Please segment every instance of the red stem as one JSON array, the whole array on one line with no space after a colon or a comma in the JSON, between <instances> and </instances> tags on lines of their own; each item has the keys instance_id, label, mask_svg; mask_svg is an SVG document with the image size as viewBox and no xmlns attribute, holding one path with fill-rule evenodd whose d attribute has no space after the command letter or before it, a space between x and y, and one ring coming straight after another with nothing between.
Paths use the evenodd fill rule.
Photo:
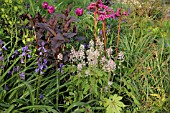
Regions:
<instances>
[{"instance_id":1,"label":"red stem","mask_svg":"<svg viewBox=\"0 0 170 113\"><path fill-rule=\"evenodd\" d=\"M104 19L102 22L102 39L104 43L104 52L106 55L106 21Z\"/></svg>"},{"instance_id":2,"label":"red stem","mask_svg":"<svg viewBox=\"0 0 170 113\"><path fill-rule=\"evenodd\" d=\"M122 18L122 16L120 16L118 26L118 35L116 45L116 55L118 53L118 49L120 37L120 29Z\"/></svg>"}]
</instances>

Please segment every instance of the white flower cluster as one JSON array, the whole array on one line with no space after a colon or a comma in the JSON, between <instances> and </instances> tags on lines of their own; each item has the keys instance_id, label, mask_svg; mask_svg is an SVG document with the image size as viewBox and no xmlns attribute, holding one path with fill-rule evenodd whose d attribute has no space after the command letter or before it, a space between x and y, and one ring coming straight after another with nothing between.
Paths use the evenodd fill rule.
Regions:
<instances>
[{"instance_id":1,"label":"white flower cluster","mask_svg":"<svg viewBox=\"0 0 170 113\"><path fill-rule=\"evenodd\" d=\"M74 47L71 48L70 59L69 59L72 64L74 63L77 64L77 70L80 71L81 71L84 65L85 67L87 63L88 66L97 67L102 67L103 70L109 72L116 70L116 63L111 59L113 52L112 48L111 47L106 50L107 55L105 56L103 55L104 45L103 47L103 42L102 42L98 39L96 42L96 49L95 46L94 42L92 39L89 43L89 48L86 53L86 56L85 53L85 49L84 45L80 45L80 47L78 51L75 51ZM120 52L118 55L117 59L122 61L121 62L125 61L124 60L124 56L123 52ZM86 75L89 75L89 72L87 72L88 74ZM85 58L87 58L86 60L85 62Z\"/></svg>"},{"instance_id":2,"label":"white flower cluster","mask_svg":"<svg viewBox=\"0 0 170 113\"><path fill-rule=\"evenodd\" d=\"M119 52L121 53L118 53L117 59L121 61L119 62L124 62L124 55L122 51Z\"/></svg>"}]
</instances>

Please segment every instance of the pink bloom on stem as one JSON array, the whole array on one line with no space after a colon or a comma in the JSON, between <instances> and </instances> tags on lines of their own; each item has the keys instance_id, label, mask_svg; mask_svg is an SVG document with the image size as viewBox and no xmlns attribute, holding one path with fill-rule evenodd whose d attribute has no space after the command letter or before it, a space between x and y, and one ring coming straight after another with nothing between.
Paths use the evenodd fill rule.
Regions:
<instances>
[{"instance_id":1,"label":"pink bloom on stem","mask_svg":"<svg viewBox=\"0 0 170 113\"><path fill-rule=\"evenodd\" d=\"M48 2L44 2L42 5L43 8L46 9L48 8Z\"/></svg>"},{"instance_id":2,"label":"pink bloom on stem","mask_svg":"<svg viewBox=\"0 0 170 113\"><path fill-rule=\"evenodd\" d=\"M97 8L96 7L96 3L94 2L92 2L88 7L87 9L89 10Z\"/></svg>"},{"instance_id":3,"label":"pink bloom on stem","mask_svg":"<svg viewBox=\"0 0 170 113\"><path fill-rule=\"evenodd\" d=\"M50 14L55 12L55 7L53 6L48 6L48 13L50 13Z\"/></svg>"},{"instance_id":4,"label":"pink bloom on stem","mask_svg":"<svg viewBox=\"0 0 170 113\"><path fill-rule=\"evenodd\" d=\"M76 15L78 16L82 16L83 14L83 9L81 8L77 8L75 11Z\"/></svg>"},{"instance_id":5,"label":"pink bloom on stem","mask_svg":"<svg viewBox=\"0 0 170 113\"><path fill-rule=\"evenodd\" d=\"M118 17L121 15L121 11L120 13L121 9L122 8L118 8L116 12L115 16Z\"/></svg>"},{"instance_id":6,"label":"pink bloom on stem","mask_svg":"<svg viewBox=\"0 0 170 113\"><path fill-rule=\"evenodd\" d=\"M127 12L123 12L122 15L128 16L128 13Z\"/></svg>"}]
</instances>

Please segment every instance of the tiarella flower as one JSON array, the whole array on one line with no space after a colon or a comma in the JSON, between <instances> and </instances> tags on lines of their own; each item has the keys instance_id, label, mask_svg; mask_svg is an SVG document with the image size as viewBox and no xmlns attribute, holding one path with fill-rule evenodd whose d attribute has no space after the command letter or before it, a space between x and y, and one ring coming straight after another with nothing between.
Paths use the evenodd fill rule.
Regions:
<instances>
[{"instance_id":1,"label":"tiarella flower","mask_svg":"<svg viewBox=\"0 0 170 113\"><path fill-rule=\"evenodd\" d=\"M121 50L117 57L118 60L120 60L120 62L124 62L124 55L122 51Z\"/></svg>"},{"instance_id":2,"label":"tiarella flower","mask_svg":"<svg viewBox=\"0 0 170 113\"><path fill-rule=\"evenodd\" d=\"M110 81L108 83L109 87L110 86L114 83Z\"/></svg>"},{"instance_id":3,"label":"tiarella flower","mask_svg":"<svg viewBox=\"0 0 170 113\"><path fill-rule=\"evenodd\" d=\"M23 71L20 75L21 79L24 80L25 78L25 73Z\"/></svg>"},{"instance_id":4,"label":"tiarella flower","mask_svg":"<svg viewBox=\"0 0 170 113\"><path fill-rule=\"evenodd\" d=\"M88 68L85 72L86 75L84 76L89 76L90 74L90 70Z\"/></svg>"},{"instance_id":5,"label":"tiarella flower","mask_svg":"<svg viewBox=\"0 0 170 113\"><path fill-rule=\"evenodd\" d=\"M46 9L48 8L48 2L44 2L42 5L43 8Z\"/></svg>"},{"instance_id":6,"label":"tiarella flower","mask_svg":"<svg viewBox=\"0 0 170 113\"><path fill-rule=\"evenodd\" d=\"M106 50L106 51L109 58L111 57L113 50L111 47Z\"/></svg>"},{"instance_id":7,"label":"tiarella flower","mask_svg":"<svg viewBox=\"0 0 170 113\"><path fill-rule=\"evenodd\" d=\"M115 70L116 68L116 63L111 59L109 59L106 64L103 68L104 70L110 72Z\"/></svg>"},{"instance_id":8,"label":"tiarella flower","mask_svg":"<svg viewBox=\"0 0 170 113\"><path fill-rule=\"evenodd\" d=\"M78 16L82 16L83 14L83 9L81 8L77 8L75 11L76 15Z\"/></svg>"},{"instance_id":9,"label":"tiarella flower","mask_svg":"<svg viewBox=\"0 0 170 113\"><path fill-rule=\"evenodd\" d=\"M50 14L55 12L55 7L53 6L48 6L47 8L48 10L49 15Z\"/></svg>"},{"instance_id":10,"label":"tiarella flower","mask_svg":"<svg viewBox=\"0 0 170 113\"><path fill-rule=\"evenodd\" d=\"M77 66L77 70L80 71L82 70L83 66L80 62Z\"/></svg>"},{"instance_id":11,"label":"tiarella flower","mask_svg":"<svg viewBox=\"0 0 170 113\"><path fill-rule=\"evenodd\" d=\"M58 59L61 60L63 59L63 56L60 52L58 55Z\"/></svg>"}]
</instances>

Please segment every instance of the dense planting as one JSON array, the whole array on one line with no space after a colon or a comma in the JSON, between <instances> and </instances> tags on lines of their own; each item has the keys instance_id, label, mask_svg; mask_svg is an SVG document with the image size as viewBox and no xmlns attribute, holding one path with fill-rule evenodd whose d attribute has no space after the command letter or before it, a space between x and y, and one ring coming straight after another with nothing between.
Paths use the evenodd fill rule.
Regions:
<instances>
[{"instance_id":1,"label":"dense planting","mask_svg":"<svg viewBox=\"0 0 170 113\"><path fill-rule=\"evenodd\" d=\"M0 32L0 113L20 113L25 112L32 113L36 112L41 113L92 113L148 113L152 112L161 113L168 113L170 110L170 36L169 28L170 22L165 16L168 3L160 1L151 1L139 0L128 2L120 2L105 0L86 0L82 1L76 0L60 0L56 1L52 0L27 1L21 0L16 1L8 0L1 1L0 8L1 29Z\"/></svg>"}]
</instances>

